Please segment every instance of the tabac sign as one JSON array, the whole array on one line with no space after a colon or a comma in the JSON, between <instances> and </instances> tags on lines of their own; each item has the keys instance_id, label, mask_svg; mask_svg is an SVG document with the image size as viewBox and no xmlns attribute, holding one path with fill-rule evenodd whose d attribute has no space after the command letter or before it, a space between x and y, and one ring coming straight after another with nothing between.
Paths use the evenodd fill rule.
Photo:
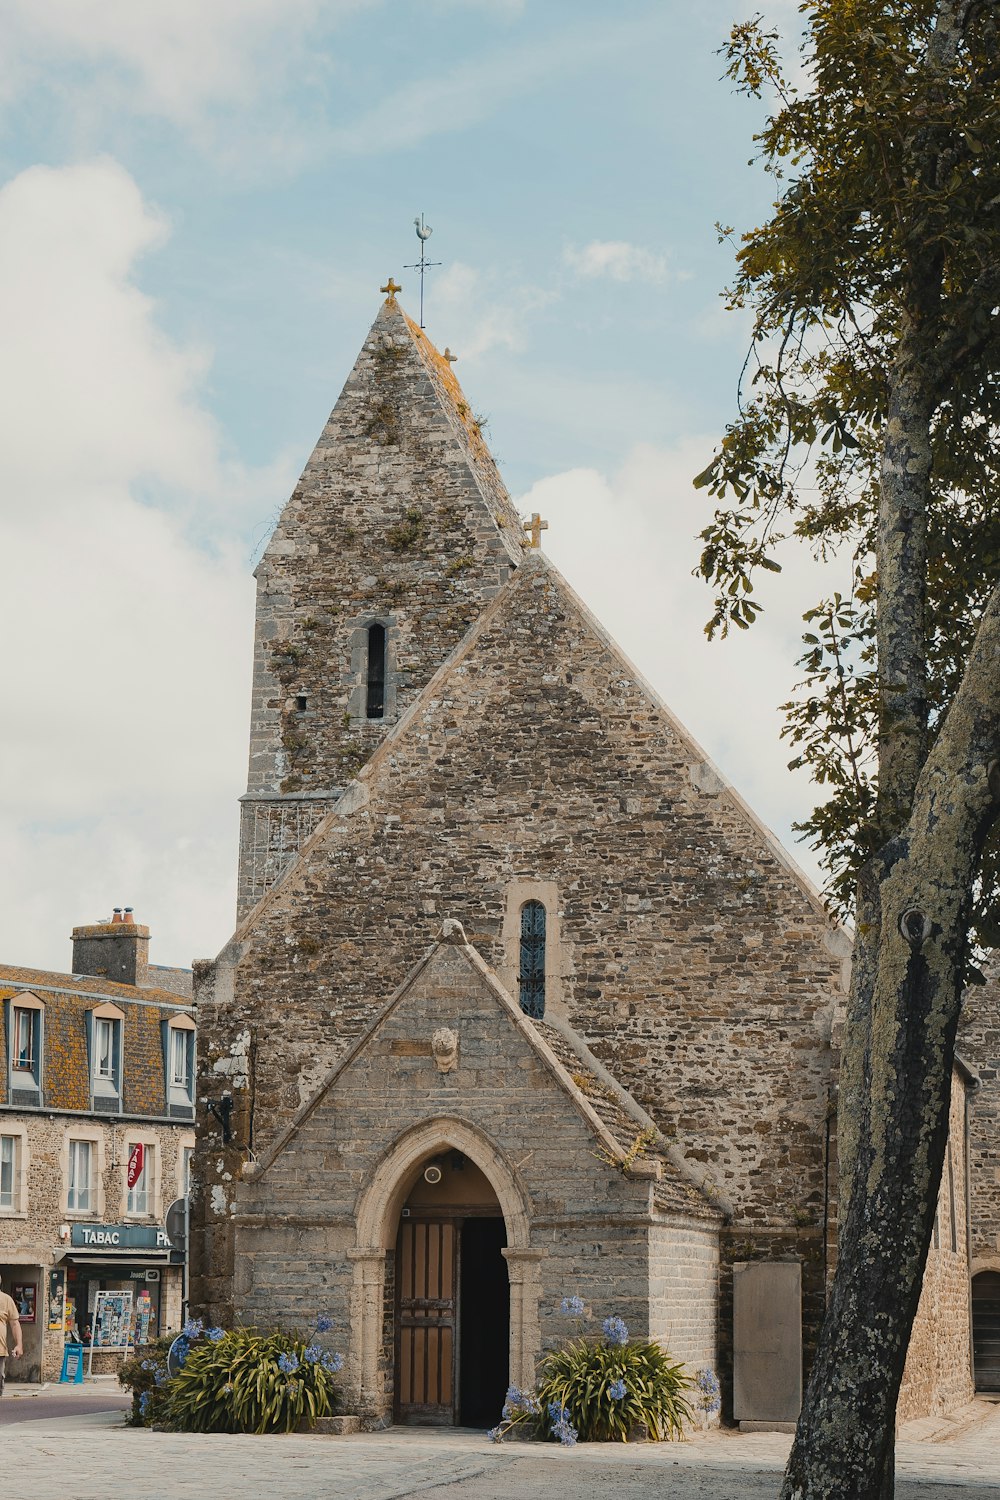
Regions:
<instances>
[{"instance_id":1,"label":"tabac sign","mask_svg":"<svg viewBox=\"0 0 1000 1500\"><path fill-rule=\"evenodd\" d=\"M164 1228L152 1225L73 1224L71 1231L71 1246L75 1248L118 1250L141 1249L172 1250L172 1242Z\"/></svg>"}]
</instances>

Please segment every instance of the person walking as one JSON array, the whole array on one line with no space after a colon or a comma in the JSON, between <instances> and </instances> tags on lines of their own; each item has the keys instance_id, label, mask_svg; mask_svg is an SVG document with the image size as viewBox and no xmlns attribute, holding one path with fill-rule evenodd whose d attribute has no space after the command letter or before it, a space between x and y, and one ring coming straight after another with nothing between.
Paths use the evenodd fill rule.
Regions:
<instances>
[{"instance_id":1,"label":"person walking","mask_svg":"<svg viewBox=\"0 0 1000 1500\"><path fill-rule=\"evenodd\" d=\"M2 1396L5 1382L7 1357L20 1358L23 1351L21 1326L17 1305L11 1297L0 1289L0 1396Z\"/></svg>"}]
</instances>

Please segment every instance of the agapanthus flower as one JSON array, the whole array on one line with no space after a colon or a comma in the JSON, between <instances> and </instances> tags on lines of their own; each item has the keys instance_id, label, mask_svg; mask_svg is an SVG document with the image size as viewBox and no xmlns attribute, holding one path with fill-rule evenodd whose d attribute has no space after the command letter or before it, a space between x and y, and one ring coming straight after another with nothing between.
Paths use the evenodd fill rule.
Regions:
<instances>
[{"instance_id":1,"label":"agapanthus flower","mask_svg":"<svg viewBox=\"0 0 1000 1500\"><path fill-rule=\"evenodd\" d=\"M578 1439L578 1430L568 1421L568 1412L564 1419L553 1423L553 1431L563 1446L572 1446L576 1444Z\"/></svg>"},{"instance_id":2,"label":"agapanthus flower","mask_svg":"<svg viewBox=\"0 0 1000 1500\"><path fill-rule=\"evenodd\" d=\"M583 1299L577 1295L562 1298L560 1306L562 1314L567 1316L582 1317L585 1311L585 1305Z\"/></svg>"},{"instance_id":3,"label":"agapanthus flower","mask_svg":"<svg viewBox=\"0 0 1000 1500\"><path fill-rule=\"evenodd\" d=\"M312 1343L303 1350L302 1362L313 1364L321 1362L325 1352L319 1344Z\"/></svg>"},{"instance_id":4,"label":"agapanthus flower","mask_svg":"<svg viewBox=\"0 0 1000 1500\"><path fill-rule=\"evenodd\" d=\"M159 1369L155 1375L155 1382L158 1387L162 1387L167 1381L169 1377L168 1372L164 1369Z\"/></svg>"},{"instance_id":5,"label":"agapanthus flower","mask_svg":"<svg viewBox=\"0 0 1000 1500\"><path fill-rule=\"evenodd\" d=\"M705 1368L697 1372L695 1384L699 1394L697 1405L708 1414L713 1414L721 1408L721 1396L718 1378L710 1368Z\"/></svg>"},{"instance_id":6,"label":"agapanthus flower","mask_svg":"<svg viewBox=\"0 0 1000 1500\"><path fill-rule=\"evenodd\" d=\"M205 1335L208 1340L214 1343L221 1341L225 1336L225 1330L221 1327L213 1327L205 1331Z\"/></svg>"},{"instance_id":7,"label":"agapanthus flower","mask_svg":"<svg viewBox=\"0 0 1000 1500\"><path fill-rule=\"evenodd\" d=\"M325 1351L322 1356L322 1362L324 1369L331 1373L337 1373L342 1369L343 1363L343 1357L340 1353Z\"/></svg>"},{"instance_id":8,"label":"agapanthus flower","mask_svg":"<svg viewBox=\"0 0 1000 1500\"><path fill-rule=\"evenodd\" d=\"M627 1388L623 1379L619 1378L613 1382L608 1388L608 1394L610 1398L617 1401L624 1399L627 1393Z\"/></svg>"},{"instance_id":9,"label":"agapanthus flower","mask_svg":"<svg viewBox=\"0 0 1000 1500\"><path fill-rule=\"evenodd\" d=\"M321 1314L316 1318L315 1325L315 1331L320 1333L330 1331L334 1325L333 1319L327 1315Z\"/></svg>"},{"instance_id":10,"label":"agapanthus flower","mask_svg":"<svg viewBox=\"0 0 1000 1500\"><path fill-rule=\"evenodd\" d=\"M186 1321L182 1328L181 1332L183 1337L189 1340L196 1339L202 1332L204 1325L202 1318L193 1318Z\"/></svg>"},{"instance_id":11,"label":"agapanthus flower","mask_svg":"<svg viewBox=\"0 0 1000 1500\"><path fill-rule=\"evenodd\" d=\"M148 1390L141 1393L139 1400L139 1411L142 1416L145 1416L151 1399L151 1394Z\"/></svg>"},{"instance_id":12,"label":"agapanthus flower","mask_svg":"<svg viewBox=\"0 0 1000 1500\"><path fill-rule=\"evenodd\" d=\"M153 1367L152 1363L149 1359L145 1359L141 1361L140 1369L144 1370L148 1370Z\"/></svg>"},{"instance_id":13,"label":"agapanthus flower","mask_svg":"<svg viewBox=\"0 0 1000 1500\"><path fill-rule=\"evenodd\" d=\"M505 1434L502 1424L488 1430L487 1436L490 1441L496 1443L501 1442Z\"/></svg>"},{"instance_id":14,"label":"agapanthus flower","mask_svg":"<svg viewBox=\"0 0 1000 1500\"><path fill-rule=\"evenodd\" d=\"M570 1417L570 1413L568 1408L561 1405L557 1402L550 1402L547 1409L549 1417L554 1424L564 1423L569 1421Z\"/></svg>"},{"instance_id":15,"label":"agapanthus flower","mask_svg":"<svg viewBox=\"0 0 1000 1500\"><path fill-rule=\"evenodd\" d=\"M294 1352L284 1352L279 1356L278 1363L278 1367L283 1373L290 1374L295 1372L299 1367L299 1360L297 1356Z\"/></svg>"},{"instance_id":16,"label":"agapanthus flower","mask_svg":"<svg viewBox=\"0 0 1000 1500\"><path fill-rule=\"evenodd\" d=\"M614 1345L626 1345L629 1340L629 1331L623 1320L617 1316L609 1316L603 1322L602 1327L607 1343Z\"/></svg>"}]
</instances>

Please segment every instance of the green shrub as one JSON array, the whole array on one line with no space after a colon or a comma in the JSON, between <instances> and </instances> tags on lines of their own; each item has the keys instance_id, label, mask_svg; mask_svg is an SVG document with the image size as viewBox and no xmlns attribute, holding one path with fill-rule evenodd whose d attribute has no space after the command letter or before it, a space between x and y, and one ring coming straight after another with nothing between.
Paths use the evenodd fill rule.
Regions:
<instances>
[{"instance_id":1,"label":"green shrub","mask_svg":"<svg viewBox=\"0 0 1000 1500\"><path fill-rule=\"evenodd\" d=\"M537 1393L545 1425L552 1434L563 1439L567 1428L583 1441L626 1441L632 1429L645 1428L650 1438L658 1441L682 1436L683 1422L691 1418L691 1408L684 1394L692 1382L656 1341L636 1339L617 1344L580 1337L542 1359Z\"/></svg>"},{"instance_id":2,"label":"green shrub","mask_svg":"<svg viewBox=\"0 0 1000 1500\"><path fill-rule=\"evenodd\" d=\"M183 1431L236 1433L289 1432L332 1413L337 1393L333 1377L341 1360L302 1336L280 1332L261 1334L248 1328L229 1331L209 1330L205 1337L192 1339L180 1368L166 1386L166 1419L173 1428Z\"/></svg>"},{"instance_id":3,"label":"green shrub","mask_svg":"<svg viewBox=\"0 0 1000 1500\"><path fill-rule=\"evenodd\" d=\"M487 1434L493 1442L502 1441L515 1427L525 1424L535 1435L556 1438L567 1447L582 1441L627 1441L632 1431L644 1431L653 1441L682 1437L684 1421L690 1421L693 1413L685 1394L694 1385L656 1340L632 1340L622 1318L609 1315L602 1324L603 1338L582 1336L588 1314L580 1296L562 1298L561 1313L574 1319L580 1334L562 1348L545 1356L540 1365L538 1382L534 1392L522 1391L512 1385L507 1392L500 1423Z\"/></svg>"},{"instance_id":4,"label":"green shrub","mask_svg":"<svg viewBox=\"0 0 1000 1500\"><path fill-rule=\"evenodd\" d=\"M145 1345L138 1346L130 1358L123 1363L118 1374L119 1384L132 1391L132 1405L127 1424L134 1426L150 1425L164 1420L164 1387L168 1377L167 1358L173 1336L159 1338Z\"/></svg>"}]
</instances>

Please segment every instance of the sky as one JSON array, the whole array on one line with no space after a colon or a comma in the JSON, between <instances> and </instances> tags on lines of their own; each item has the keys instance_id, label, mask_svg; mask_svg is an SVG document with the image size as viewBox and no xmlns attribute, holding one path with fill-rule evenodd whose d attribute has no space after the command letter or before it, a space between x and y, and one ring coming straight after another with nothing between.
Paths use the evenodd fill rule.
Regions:
<instances>
[{"instance_id":1,"label":"sky","mask_svg":"<svg viewBox=\"0 0 1000 1500\"><path fill-rule=\"evenodd\" d=\"M7 963L67 970L71 928L129 904L152 931L151 960L180 965L217 953L233 929L239 796L246 776L255 561L345 381L393 273L411 314L418 310L416 215L429 223L426 331L460 356L456 370L521 511L546 517L545 550L733 783L810 872L815 865L790 828L813 804L809 782L788 772L777 707L791 692L801 613L832 583L807 556L790 552L765 593L762 622L740 638L709 644L702 633L712 597L692 575L710 503L690 486L732 416L749 332L745 316L723 311L733 254L714 226L753 227L769 210L769 179L750 161L762 107L731 92L718 52L732 23L758 9L794 37L795 2L532 0L14 0L0 11L0 554L6 627L0 657L0 830L0 956Z\"/></svg>"}]
</instances>

